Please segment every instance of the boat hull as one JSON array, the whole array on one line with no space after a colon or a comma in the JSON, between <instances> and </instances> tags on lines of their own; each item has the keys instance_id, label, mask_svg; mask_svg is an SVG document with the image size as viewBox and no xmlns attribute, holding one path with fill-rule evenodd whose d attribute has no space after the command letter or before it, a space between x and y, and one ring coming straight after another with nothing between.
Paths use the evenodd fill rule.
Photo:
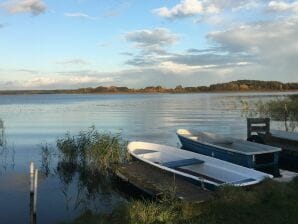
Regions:
<instances>
[{"instance_id":1,"label":"boat hull","mask_svg":"<svg viewBox=\"0 0 298 224\"><path fill-rule=\"evenodd\" d=\"M206 189L213 190L222 185L244 186L248 186L256 184L260 182L265 178L272 178L272 176L264 173L243 167L214 158L187 151L183 151L177 148L155 144L142 142L133 142L128 145L128 151L134 158L143 162L159 168L164 171L170 172L176 175L178 175Z\"/></svg>"},{"instance_id":2,"label":"boat hull","mask_svg":"<svg viewBox=\"0 0 298 224\"><path fill-rule=\"evenodd\" d=\"M177 133L177 135L182 145L182 149L193 152L216 158L222 160L242 166L264 172L269 173L275 176L279 176L279 169L278 165L279 157L279 152L272 153L268 153L256 155L248 155L226 150L221 147L217 147L216 145L207 144L197 141L192 140Z\"/></svg>"}]
</instances>

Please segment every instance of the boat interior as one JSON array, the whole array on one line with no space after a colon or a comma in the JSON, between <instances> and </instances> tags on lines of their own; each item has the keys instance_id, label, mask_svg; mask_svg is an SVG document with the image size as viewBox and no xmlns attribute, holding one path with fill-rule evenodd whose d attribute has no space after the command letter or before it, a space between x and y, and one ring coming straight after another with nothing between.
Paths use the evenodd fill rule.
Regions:
<instances>
[{"instance_id":1,"label":"boat interior","mask_svg":"<svg viewBox=\"0 0 298 224\"><path fill-rule=\"evenodd\" d=\"M181 155L177 155L170 152L160 152L152 150L137 149L133 151L139 157L145 160L147 160L153 163L191 175L200 179L205 180L211 181L217 185L224 184L240 184L248 182L254 181L256 180L248 177L229 169L218 166L207 161L204 161L199 158L191 157L186 157Z\"/></svg>"},{"instance_id":2,"label":"boat interior","mask_svg":"<svg viewBox=\"0 0 298 224\"><path fill-rule=\"evenodd\" d=\"M178 129L178 134L182 135L192 140L202 142L213 145L222 147L244 153L253 154L258 153L256 154L262 153L278 151L281 151L278 149L270 146L258 144L239 139L235 139L230 137L227 137L222 135L205 132L194 132L184 129L180 129L179 131Z\"/></svg>"}]
</instances>

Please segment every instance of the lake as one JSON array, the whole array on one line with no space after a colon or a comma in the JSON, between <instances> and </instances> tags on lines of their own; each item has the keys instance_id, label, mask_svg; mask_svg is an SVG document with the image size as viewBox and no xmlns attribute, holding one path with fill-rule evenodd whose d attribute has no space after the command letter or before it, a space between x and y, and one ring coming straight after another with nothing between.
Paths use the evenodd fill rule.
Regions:
<instances>
[{"instance_id":1,"label":"lake","mask_svg":"<svg viewBox=\"0 0 298 224\"><path fill-rule=\"evenodd\" d=\"M209 94L160 94L86 95L26 95L0 96L0 117L4 123L4 130L6 145L5 149L1 148L0 161L0 223L29 223L29 167L30 161L34 161L38 168L42 169L42 147L46 146L52 149L53 154L50 161L50 173L46 175L41 173L39 183L37 209L37 222L45 224L50 223L57 223L73 219L86 210L90 210L103 213L108 213L120 203L127 200L122 192L110 186L102 176L98 176L97 184L93 186L85 185L79 174L74 173L69 179L56 168L60 157L55 156L56 139L66 133L75 134L82 130L86 130L93 125L100 131L120 134L126 140L143 140L175 146L180 146L175 133L177 128L189 128L219 133L240 138L246 138L246 116L254 112L253 108L246 110L244 102L252 102L265 101L279 97L284 97L285 93L213 93ZM283 122L272 122L272 126L277 129L283 129Z\"/></svg>"}]
</instances>

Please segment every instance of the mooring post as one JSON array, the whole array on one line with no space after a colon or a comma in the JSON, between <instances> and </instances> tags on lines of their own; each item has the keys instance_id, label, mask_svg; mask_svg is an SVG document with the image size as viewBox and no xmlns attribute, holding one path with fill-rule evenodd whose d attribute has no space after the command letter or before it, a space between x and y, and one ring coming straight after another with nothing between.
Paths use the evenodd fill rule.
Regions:
<instances>
[{"instance_id":1,"label":"mooring post","mask_svg":"<svg viewBox=\"0 0 298 224\"><path fill-rule=\"evenodd\" d=\"M30 164L30 194L33 194L34 192L34 164L32 161Z\"/></svg>"},{"instance_id":2,"label":"mooring post","mask_svg":"<svg viewBox=\"0 0 298 224\"><path fill-rule=\"evenodd\" d=\"M35 169L34 182L34 195L33 208L33 212L34 216L36 216L37 202L37 196L38 180L38 169Z\"/></svg>"},{"instance_id":3,"label":"mooring post","mask_svg":"<svg viewBox=\"0 0 298 224\"><path fill-rule=\"evenodd\" d=\"M34 218L34 183L35 177L34 179L35 174L34 163L32 162L30 162L30 205L29 203L30 211L30 222L28 223L33 224L37 223L36 222L36 218Z\"/></svg>"}]
</instances>

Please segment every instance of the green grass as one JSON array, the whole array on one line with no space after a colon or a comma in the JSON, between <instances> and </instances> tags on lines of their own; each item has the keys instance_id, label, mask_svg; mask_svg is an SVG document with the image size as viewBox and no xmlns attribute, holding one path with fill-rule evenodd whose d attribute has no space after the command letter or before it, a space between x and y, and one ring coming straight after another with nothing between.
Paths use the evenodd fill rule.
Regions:
<instances>
[{"instance_id":1,"label":"green grass","mask_svg":"<svg viewBox=\"0 0 298 224\"><path fill-rule=\"evenodd\" d=\"M298 213L298 177L289 183L280 183L268 180L258 185L248 189L227 186L217 190L213 199L202 204L188 203L173 198L171 190L163 198L158 200L132 199L126 201L109 213L94 213L89 210L85 211L77 218L70 222L63 222L66 224L98 224L107 223L114 224L118 223L131 224L180 224L184 223L191 224L195 223L202 224L260 224L291 224L297 223ZM108 191L112 183L105 179L109 176L104 170L113 170L120 164L127 161L126 143L119 136L99 132L93 127L74 136L67 134L56 142L61 155L57 170L59 175L66 184L71 182L75 171L79 174L80 184L88 189L88 196L96 197L99 184L103 192ZM48 151L45 147L45 152L47 155Z\"/></svg>"},{"instance_id":2,"label":"green grass","mask_svg":"<svg viewBox=\"0 0 298 224\"><path fill-rule=\"evenodd\" d=\"M6 142L5 137L5 130L4 123L2 119L0 119L0 147L5 147Z\"/></svg>"},{"instance_id":3,"label":"green grass","mask_svg":"<svg viewBox=\"0 0 298 224\"><path fill-rule=\"evenodd\" d=\"M70 223L76 224L87 223L104 223L151 224L155 223L174 224L186 223L209 224L252 224L292 224L297 223L298 213L298 177L289 183L280 183L269 180L261 184L250 189L237 188L228 186L218 190L215 197L211 200L202 204L188 203L172 199L155 201L149 200L132 200L126 204L124 204L109 214L94 214L88 211Z\"/></svg>"},{"instance_id":4,"label":"green grass","mask_svg":"<svg viewBox=\"0 0 298 224\"><path fill-rule=\"evenodd\" d=\"M273 120L278 121L283 121L285 124L285 129L288 130L294 131L295 129L298 125L298 95L291 95L284 99L282 99L272 100L268 102L263 102L261 101L256 104L256 107L257 111L261 117L269 117Z\"/></svg>"},{"instance_id":5,"label":"green grass","mask_svg":"<svg viewBox=\"0 0 298 224\"><path fill-rule=\"evenodd\" d=\"M127 142L123 141L119 135L114 135L110 133L101 133L96 130L95 127L91 127L91 128L85 131L81 131L77 136L73 136L68 133L63 137L57 140L57 147L61 155L62 161L74 164L77 164L84 167L88 166L90 168L102 170L113 169L117 169L118 165L123 163L128 160L128 156L126 148Z\"/></svg>"},{"instance_id":6,"label":"green grass","mask_svg":"<svg viewBox=\"0 0 298 224\"><path fill-rule=\"evenodd\" d=\"M264 115L270 116L273 119L279 121L284 121L286 116L289 118L293 118L294 120L298 120L298 97L297 100L288 99L278 100L273 100L265 103L261 102L257 103L257 108L260 113Z\"/></svg>"}]
</instances>

